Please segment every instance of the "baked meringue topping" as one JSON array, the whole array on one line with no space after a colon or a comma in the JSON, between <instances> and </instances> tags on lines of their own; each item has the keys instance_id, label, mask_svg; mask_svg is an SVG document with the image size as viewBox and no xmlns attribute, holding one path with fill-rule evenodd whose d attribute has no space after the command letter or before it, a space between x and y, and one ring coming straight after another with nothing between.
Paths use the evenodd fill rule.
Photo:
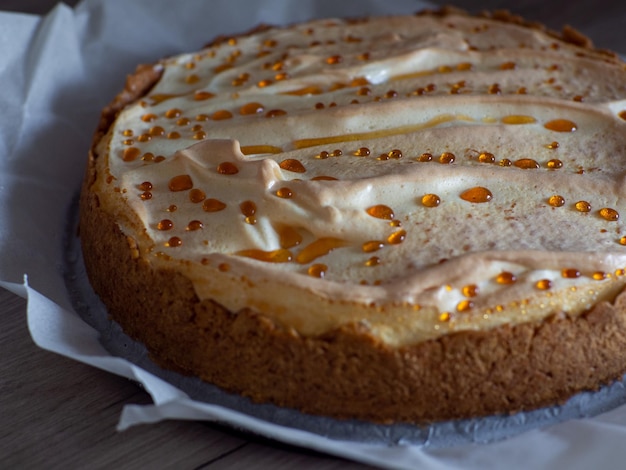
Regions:
<instances>
[{"instance_id":1,"label":"baked meringue topping","mask_svg":"<svg viewBox=\"0 0 626 470\"><path fill-rule=\"evenodd\" d=\"M176 269L192 280L198 297L215 300L233 312L249 307L304 336L314 336L356 322L389 345L408 345L455 331L485 329L539 320L555 314L578 315L600 301L613 299L626 285L626 231L620 214L626 215L626 66L617 57L568 42L546 32L492 19L453 14L354 20L322 20L221 40L196 53L180 55L161 62L162 77L146 97L122 111L99 148L97 187L108 210L115 213L141 256L158 268Z\"/></svg>"}]
</instances>

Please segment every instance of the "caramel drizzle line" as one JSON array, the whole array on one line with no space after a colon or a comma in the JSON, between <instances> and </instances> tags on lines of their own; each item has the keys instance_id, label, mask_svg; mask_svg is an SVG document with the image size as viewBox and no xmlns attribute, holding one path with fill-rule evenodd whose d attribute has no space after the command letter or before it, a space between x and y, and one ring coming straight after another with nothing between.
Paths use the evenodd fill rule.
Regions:
<instances>
[{"instance_id":1,"label":"caramel drizzle line","mask_svg":"<svg viewBox=\"0 0 626 470\"><path fill-rule=\"evenodd\" d=\"M442 73L437 70L428 70L424 71L421 71L408 73L404 74L394 75L389 78L390 81L398 81L426 76L433 75L440 73Z\"/></svg>"},{"instance_id":2,"label":"caramel drizzle line","mask_svg":"<svg viewBox=\"0 0 626 470\"><path fill-rule=\"evenodd\" d=\"M252 145L250 146L244 146L240 147L241 152L245 155L264 154L275 154L282 153L283 149L279 147L268 145Z\"/></svg>"},{"instance_id":3,"label":"caramel drizzle line","mask_svg":"<svg viewBox=\"0 0 626 470\"><path fill-rule=\"evenodd\" d=\"M456 121L474 121L474 119L465 115L457 115L445 114L434 118L424 123L408 125L389 129L377 130L369 132L348 134L318 138L294 140L293 144L296 149L301 149L320 145L345 142L365 140L410 133L427 128L434 127L447 122Z\"/></svg>"}]
</instances>

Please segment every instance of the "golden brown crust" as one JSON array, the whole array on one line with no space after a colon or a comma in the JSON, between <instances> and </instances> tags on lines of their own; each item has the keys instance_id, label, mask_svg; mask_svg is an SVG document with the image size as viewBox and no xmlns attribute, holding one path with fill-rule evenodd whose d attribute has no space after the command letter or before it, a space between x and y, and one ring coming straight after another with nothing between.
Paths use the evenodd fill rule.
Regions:
<instances>
[{"instance_id":1,"label":"golden brown crust","mask_svg":"<svg viewBox=\"0 0 626 470\"><path fill-rule=\"evenodd\" d=\"M353 324L318 337L304 337L276 325L269 319L249 310L234 313L209 300L199 301L191 281L175 271L154 270L147 261L137 256L135 241L122 233L115 219L101 207L90 185L95 179L95 145L107 131L120 109L147 93L160 76L159 68L145 65L128 79L126 88L104 111L95 137L80 204L81 234L84 257L90 281L112 316L131 337L145 344L156 362L166 367L196 375L227 390L242 394L260 402L269 402L315 414L380 422L424 422L513 412L561 402L580 390L593 389L620 377L626 369L626 297L620 296L614 305L603 303L579 317L553 317L550 321L498 328L488 331L459 333L398 349L387 346ZM563 39L584 47L591 47L591 43L565 29ZM501 12L491 15L495 19L522 24L524 20Z\"/></svg>"}]
</instances>

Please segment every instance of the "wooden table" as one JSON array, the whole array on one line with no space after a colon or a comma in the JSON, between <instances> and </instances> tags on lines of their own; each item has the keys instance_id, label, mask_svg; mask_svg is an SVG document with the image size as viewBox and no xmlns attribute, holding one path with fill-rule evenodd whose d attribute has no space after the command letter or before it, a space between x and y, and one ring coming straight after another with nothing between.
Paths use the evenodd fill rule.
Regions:
<instances>
[{"instance_id":1,"label":"wooden table","mask_svg":"<svg viewBox=\"0 0 626 470\"><path fill-rule=\"evenodd\" d=\"M0 344L2 348L0 358L0 468L166 468L189 469L255 468L346 469L366 468L361 465L258 438L215 425L197 422L170 421L148 426L139 426L120 433L114 429L124 404L150 403L150 397L132 382L40 349L33 344L26 325L25 301L0 288ZM623 2L604 0L580 2L539 2L535 0L517 1L508 5L528 17L546 22L553 27L568 21L593 37L600 46L626 51L626 37L622 30L626 22L626 7ZM39 13L45 12L54 1L26 0L0 0L0 8ZM471 9L480 3L485 8L506 6L507 2L493 0L480 2L459 0L447 2Z\"/></svg>"},{"instance_id":2,"label":"wooden table","mask_svg":"<svg viewBox=\"0 0 626 470\"><path fill-rule=\"evenodd\" d=\"M26 323L26 301L0 288L0 346L0 469L102 468L127 468L226 469L231 468L262 469L357 469L365 466L237 432L221 426L198 422L174 421L134 427L122 432L114 430L124 404L150 404L150 397L133 382L38 348L31 340Z\"/></svg>"}]
</instances>

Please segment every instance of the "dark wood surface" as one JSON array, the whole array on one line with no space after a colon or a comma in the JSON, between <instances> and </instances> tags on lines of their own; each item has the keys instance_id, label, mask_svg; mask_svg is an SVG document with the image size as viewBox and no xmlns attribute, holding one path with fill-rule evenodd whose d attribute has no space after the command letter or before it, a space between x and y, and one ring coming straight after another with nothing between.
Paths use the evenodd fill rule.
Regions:
<instances>
[{"instance_id":1,"label":"dark wood surface","mask_svg":"<svg viewBox=\"0 0 626 470\"><path fill-rule=\"evenodd\" d=\"M25 301L5 290L0 290L0 468L52 469L57 468L141 468L214 469L245 468L356 469L364 466L309 451L272 442L208 423L175 421L135 427L123 432L114 430L124 404L150 403L150 397L132 382L40 349L32 343L26 323ZM457 0L448 2L475 11L481 8L509 8L529 18L542 21L554 28L569 22L592 37L599 46L626 52L626 2L606 0L576 2L524 0L518 2ZM0 10L8 10L45 13L54 1L30 0L0 0Z\"/></svg>"},{"instance_id":2,"label":"dark wood surface","mask_svg":"<svg viewBox=\"0 0 626 470\"><path fill-rule=\"evenodd\" d=\"M122 432L115 431L117 422L124 404L150 404L150 396L133 382L38 348L31 340L26 321L26 302L8 291L0 289L0 457L0 469L104 468L127 468L228 469L232 468L315 469L325 470L366 468L361 465L333 458L304 449L287 446L207 423L183 421L170 421L134 427Z\"/></svg>"}]
</instances>

